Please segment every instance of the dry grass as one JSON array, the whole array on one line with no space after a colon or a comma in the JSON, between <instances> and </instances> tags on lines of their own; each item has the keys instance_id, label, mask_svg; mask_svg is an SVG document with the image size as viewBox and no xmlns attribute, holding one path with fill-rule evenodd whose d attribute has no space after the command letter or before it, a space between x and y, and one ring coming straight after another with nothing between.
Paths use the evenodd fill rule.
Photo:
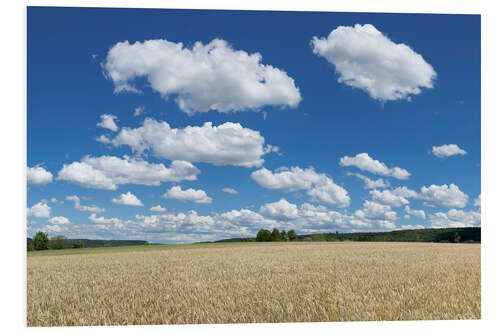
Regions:
<instances>
[{"instance_id":1,"label":"dry grass","mask_svg":"<svg viewBox=\"0 0 500 333\"><path fill-rule=\"evenodd\" d=\"M378 243L325 243L285 243L216 245L162 250L99 253L93 254L46 256L28 256L27 317L28 326L39 326L216 323L349 321L390 320L480 319L480 244Z\"/></svg>"}]
</instances>

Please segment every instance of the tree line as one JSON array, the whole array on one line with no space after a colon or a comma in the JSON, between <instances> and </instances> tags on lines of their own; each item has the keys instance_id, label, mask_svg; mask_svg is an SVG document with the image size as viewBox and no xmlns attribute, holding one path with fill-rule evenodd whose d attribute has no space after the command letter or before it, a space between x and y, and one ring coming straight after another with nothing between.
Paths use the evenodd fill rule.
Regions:
<instances>
[{"instance_id":1,"label":"tree line","mask_svg":"<svg viewBox=\"0 0 500 333\"><path fill-rule=\"evenodd\" d=\"M29 242L26 249L29 251L36 251L52 249L62 249L70 247L70 242L66 236L60 235L49 238L47 233L39 231L35 235L30 244ZM83 248L84 246L83 241L79 240L71 242L71 248Z\"/></svg>"},{"instance_id":2,"label":"tree line","mask_svg":"<svg viewBox=\"0 0 500 333\"><path fill-rule=\"evenodd\" d=\"M268 229L263 229L259 230L256 237L256 241L260 242L279 241L295 241L297 240L297 236L294 230L292 229L287 232L286 230L282 230L281 232L276 228L275 227L272 231L266 230Z\"/></svg>"},{"instance_id":3,"label":"tree line","mask_svg":"<svg viewBox=\"0 0 500 333\"><path fill-rule=\"evenodd\" d=\"M214 242L244 242L267 241L320 241L335 242L350 241L389 242L426 242L449 243L481 243L481 227L460 227L458 228L433 228L406 230L399 230L383 232L363 232L341 233L337 232L305 234L297 235L294 230L287 231L280 231L276 228L271 231L264 229L259 230L256 237L222 239Z\"/></svg>"},{"instance_id":4,"label":"tree line","mask_svg":"<svg viewBox=\"0 0 500 333\"><path fill-rule=\"evenodd\" d=\"M59 235L49 238L48 234L40 231L35 234L33 239L27 237L27 251L36 251L52 249L83 248L111 247L120 246L127 246L150 245L149 241L139 240L113 240L91 239L69 239L63 235Z\"/></svg>"}]
</instances>

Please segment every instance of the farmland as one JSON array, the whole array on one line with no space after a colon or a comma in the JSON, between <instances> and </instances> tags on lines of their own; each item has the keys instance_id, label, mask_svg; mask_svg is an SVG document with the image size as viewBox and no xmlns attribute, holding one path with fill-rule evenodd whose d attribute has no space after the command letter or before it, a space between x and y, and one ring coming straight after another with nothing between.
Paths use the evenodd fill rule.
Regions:
<instances>
[{"instance_id":1,"label":"farmland","mask_svg":"<svg viewBox=\"0 0 500 333\"><path fill-rule=\"evenodd\" d=\"M469 319L480 319L481 309L480 244L369 242L290 242L286 243L233 243L151 246L43 251L29 254L27 260L27 326L117 325L215 323L351 321Z\"/></svg>"}]
</instances>

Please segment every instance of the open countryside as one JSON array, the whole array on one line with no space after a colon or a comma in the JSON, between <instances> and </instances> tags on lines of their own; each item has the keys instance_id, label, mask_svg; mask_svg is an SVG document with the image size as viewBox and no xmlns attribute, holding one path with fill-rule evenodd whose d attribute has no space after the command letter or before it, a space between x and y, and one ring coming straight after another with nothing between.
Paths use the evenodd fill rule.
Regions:
<instances>
[{"instance_id":1,"label":"open countryside","mask_svg":"<svg viewBox=\"0 0 500 333\"><path fill-rule=\"evenodd\" d=\"M480 244L372 242L313 242L249 243L242 242L182 245L152 245L125 247L54 250L30 252L28 256L27 326L124 325L137 325L207 323L302 322L337 321L467 319L480 319L481 308L480 283Z\"/></svg>"}]
</instances>

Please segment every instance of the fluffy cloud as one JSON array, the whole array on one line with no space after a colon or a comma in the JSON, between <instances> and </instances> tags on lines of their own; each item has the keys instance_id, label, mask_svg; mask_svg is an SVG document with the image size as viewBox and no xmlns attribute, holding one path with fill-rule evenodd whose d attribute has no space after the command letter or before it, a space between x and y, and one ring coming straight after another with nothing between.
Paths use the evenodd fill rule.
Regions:
<instances>
[{"instance_id":1,"label":"fluffy cloud","mask_svg":"<svg viewBox=\"0 0 500 333\"><path fill-rule=\"evenodd\" d=\"M409 189L405 186L401 186L403 187L398 187L392 190L391 192L395 195L400 196L404 198L418 198L419 196L419 195L416 191Z\"/></svg>"},{"instance_id":2,"label":"fluffy cloud","mask_svg":"<svg viewBox=\"0 0 500 333\"><path fill-rule=\"evenodd\" d=\"M205 191L201 190L197 190L190 188L186 190L182 190L181 186L174 186L168 190L163 196L164 198L173 199L177 199L183 201L192 201L196 203L208 204L212 202L212 198L208 196Z\"/></svg>"},{"instance_id":3,"label":"fluffy cloud","mask_svg":"<svg viewBox=\"0 0 500 333\"><path fill-rule=\"evenodd\" d=\"M323 206L304 203L300 207L283 199L281 201L265 204L260 207L260 213L247 209L234 210L208 215L200 215L195 211L181 212L176 214L166 213L147 215L135 215L135 218L125 221L115 217L103 217L92 213L88 219L93 223L63 225L65 229L65 234L69 236L93 238L99 237L127 239L146 239L152 241L188 242L235 237L253 237L261 228L272 229L294 229L299 233L326 232L334 232L338 230L343 232L385 230L395 229L393 214L388 206L379 208L365 205L366 214L360 211L353 215L343 214Z\"/></svg>"},{"instance_id":4,"label":"fluffy cloud","mask_svg":"<svg viewBox=\"0 0 500 333\"><path fill-rule=\"evenodd\" d=\"M127 41L117 43L109 51L103 65L106 76L112 80L115 86L115 92L140 92L133 84L135 78L146 77L150 87L166 99L171 95L176 95L176 101L181 110L189 114L214 110L221 112L239 111L249 109L257 109L266 105L296 107L301 100L300 93L293 80L284 71L261 63L262 57L257 53L251 54L231 48L225 40L215 39L206 45L196 41L192 48L184 47L182 43L175 43L165 40L149 40L132 44Z\"/></svg>"},{"instance_id":5,"label":"fluffy cloud","mask_svg":"<svg viewBox=\"0 0 500 333\"><path fill-rule=\"evenodd\" d=\"M389 187L390 185L389 183L380 178L376 180L373 180L368 177L358 173L354 173L348 172L347 175L354 176L358 178L363 180L365 183L364 189L372 189Z\"/></svg>"},{"instance_id":6,"label":"fluffy cloud","mask_svg":"<svg viewBox=\"0 0 500 333\"><path fill-rule=\"evenodd\" d=\"M461 227L474 227L480 226L481 222L481 215L479 212L471 211L465 212L467 211L452 209L447 212L439 212L434 214L430 214L429 219L433 228Z\"/></svg>"},{"instance_id":7,"label":"fluffy cloud","mask_svg":"<svg viewBox=\"0 0 500 333\"><path fill-rule=\"evenodd\" d=\"M174 160L168 169L164 164L159 164L149 163L143 160L125 156L122 158L104 155L100 157L85 156L80 162L74 162L68 165L64 164L62 169L59 171L57 179L68 181L81 186L89 188L112 190L116 190L118 185L127 184L134 184L158 186L163 182L178 182L184 180L196 180L200 170L188 162Z\"/></svg>"},{"instance_id":8,"label":"fluffy cloud","mask_svg":"<svg viewBox=\"0 0 500 333\"><path fill-rule=\"evenodd\" d=\"M133 206L137 206L142 207L143 205L141 201L133 194L129 191L128 193L122 194L117 198L113 198L111 201L116 204L122 205Z\"/></svg>"},{"instance_id":9,"label":"fluffy cloud","mask_svg":"<svg viewBox=\"0 0 500 333\"><path fill-rule=\"evenodd\" d=\"M415 52L408 46L402 43L396 44L370 24L361 25L357 24L353 27L340 26L330 32L327 38L323 37L319 38L314 37L311 43L315 54L322 57L335 66L335 70L340 75L337 82L366 91L374 99L385 101L390 100L407 99L411 95L417 95L421 93L421 88L433 88L436 73L431 65L427 63L421 55Z\"/></svg>"},{"instance_id":10,"label":"fluffy cloud","mask_svg":"<svg viewBox=\"0 0 500 333\"><path fill-rule=\"evenodd\" d=\"M166 209L160 205L156 205L158 206L154 206L150 208L150 211L161 213L166 211Z\"/></svg>"},{"instance_id":11,"label":"fluffy cloud","mask_svg":"<svg viewBox=\"0 0 500 333\"><path fill-rule=\"evenodd\" d=\"M116 228L121 229L125 226L122 220L118 218L113 217L111 218L106 218L102 216L98 217L97 217L95 213L93 213L89 216L89 220L96 224L105 224L112 225Z\"/></svg>"},{"instance_id":12,"label":"fluffy cloud","mask_svg":"<svg viewBox=\"0 0 500 333\"><path fill-rule=\"evenodd\" d=\"M107 136L103 135L98 136L100 137L95 138L96 141L104 144L111 144L111 141Z\"/></svg>"},{"instance_id":13,"label":"fluffy cloud","mask_svg":"<svg viewBox=\"0 0 500 333\"><path fill-rule=\"evenodd\" d=\"M426 204L431 206L448 207L453 207L464 208L468 201L468 195L460 191L459 187L453 184L447 185L445 184L440 186L436 185L431 185L428 187L423 186L419 195L418 199L426 201Z\"/></svg>"},{"instance_id":14,"label":"fluffy cloud","mask_svg":"<svg viewBox=\"0 0 500 333\"><path fill-rule=\"evenodd\" d=\"M302 190L307 190L307 194L315 200L328 203L340 208L346 207L350 205L350 198L346 190L332 181L327 175L318 173L311 167L304 169L297 167L291 167L290 169L286 168L281 168L274 173L268 169L264 168L252 172L251 176L259 185L272 190L277 190L287 192Z\"/></svg>"},{"instance_id":15,"label":"fluffy cloud","mask_svg":"<svg viewBox=\"0 0 500 333\"><path fill-rule=\"evenodd\" d=\"M53 177L52 173L39 166L34 166L36 167L28 167L27 170L27 181L29 185L38 186L46 185L47 184L52 182Z\"/></svg>"},{"instance_id":16,"label":"fluffy cloud","mask_svg":"<svg viewBox=\"0 0 500 333\"><path fill-rule=\"evenodd\" d=\"M113 115L109 114L104 114L100 116L101 120L97 125L103 128L108 129L115 132L118 130L118 127L115 122L114 119L117 119L117 117Z\"/></svg>"},{"instance_id":17,"label":"fluffy cloud","mask_svg":"<svg viewBox=\"0 0 500 333\"><path fill-rule=\"evenodd\" d=\"M66 217L60 216L55 216L57 217L53 217L48 220L51 223L57 225L69 224L71 223Z\"/></svg>"},{"instance_id":18,"label":"fluffy cloud","mask_svg":"<svg viewBox=\"0 0 500 333\"><path fill-rule=\"evenodd\" d=\"M45 225L42 229L41 227L41 231L45 232L50 234L59 233L63 230L60 225L56 224L52 225Z\"/></svg>"},{"instance_id":19,"label":"fluffy cloud","mask_svg":"<svg viewBox=\"0 0 500 333\"><path fill-rule=\"evenodd\" d=\"M128 145L134 151L141 153L146 150L151 150L158 157L174 160L179 160L193 162L204 162L216 165L229 165L249 167L261 166L263 162L262 156L277 149L276 147L264 146L264 139L259 132L243 127L238 123L227 122L218 126L214 126L208 121L202 126L188 126L184 128L171 128L167 122L159 122L150 118L146 118L142 126L134 129L124 127L112 141L115 146Z\"/></svg>"},{"instance_id":20,"label":"fluffy cloud","mask_svg":"<svg viewBox=\"0 0 500 333\"><path fill-rule=\"evenodd\" d=\"M422 225L402 225L400 228L403 230L410 230L423 229L426 227Z\"/></svg>"},{"instance_id":21,"label":"fluffy cloud","mask_svg":"<svg viewBox=\"0 0 500 333\"><path fill-rule=\"evenodd\" d=\"M133 115L136 116L138 116L144 113L145 107L143 106L139 106L135 108L134 111Z\"/></svg>"},{"instance_id":22,"label":"fluffy cloud","mask_svg":"<svg viewBox=\"0 0 500 333\"><path fill-rule=\"evenodd\" d=\"M282 198L280 201L272 203L265 204L260 207L260 213L266 216L274 219L283 220L290 220L298 218L298 209L296 205L289 202Z\"/></svg>"},{"instance_id":23,"label":"fluffy cloud","mask_svg":"<svg viewBox=\"0 0 500 333\"><path fill-rule=\"evenodd\" d=\"M392 211L391 207L388 205L384 205L376 202L365 200L363 204L363 210L357 210L354 214L356 217L364 219L385 220L389 221L392 220L396 220L397 216L396 212Z\"/></svg>"},{"instance_id":24,"label":"fluffy cloud","mask_svg":"<svg viewBox=\"0 0 500 333\"><path fill-rule=\"evenodd\" d=\"M479 194L477 198L474 199L474 206L479 207L479 212L481 209L481 194Z\"/></svg>"},{"instance_id":25,"label":"fluffy cloud","mask_svg":"<svg viewBox=\"0 0 500 333\"><path fill-rule=\"evenodd\" d=\"M380 191L376 190L372 190L371 189L370 194L372 196L372 200L393 207L399 207L401 206L409 203L409 201L403 197L395 195L395 194L388 190Z\"/></svg>"},{"instance_id":26,"label":"fluffy cloud","mask_svg":"<svg viewBox=\"0 0 500 333\"><path fill-rule=\"evenodd\" d=\"M230 188L223 188L222 191L230 194L235 195L239 193L234 189Z\"/></svg>"},{"instance_id":27,"label":"fluffy cloud","mask_svg":"<svg viewBox=\"0 0 500 333\"><path fill-rule=\"evenodd\" d=\"M27 209L27 216L30 217L44 218L48 218L50 217L51 207L46 204L45 202L41 201L36 204L30 208Z\"/></svg>"},{"instance_id":28,"label":"fluffy cloud","mask_svg":"<svg viewBox=\"0 0 500 333\"><path fill-rule=\"evenodd\" d=\"M95 205L90 206L82 205L81 204L80 199L78 196L74 195L72 196L66 196L66 200L73 201L74 203L74 208L80 211L87 211L97 213L99 214L105 212L106 210L105 208L101 208Z\"/></svg>"},{"instance_id":29,"label":"fluffy cloud","mask_svg":"<svg viewBox=\"0 0 500 333\"><path fill-rule=\"evenodd\" d=\"M417 217L423 220L427 219L426 218L426 215L424 211L422 210L412 210L409 206L405 206L404 211L410 215Z\"/></svg>"},{"instance_id":30,"label":"fluffy cloud","mask_svg":"<svg viewBox=\"0 0 500 333\"><path fill-rule=\"evenodd\" d=\"M446 145L438 146L433 146L432 149L432 154L440 158L445 158L456 155L464 155L468 152L460 148L455 144L444 144Z\"/></svg>"},{"instance_id":31,"label":"fluffy cloud","mask_svg":"<svg viewBox=\"0 0 500 333\"><path fill-rule=\"evenodd\" d=\"M409 178L411 174L406 170L396 166L391 168L387 167L384 163L379 161L372 158L366 153L360 153L353 157L345 156L341 158L339 164L344 167L353 166L357 167L361 170L385 176L390 176L399 179L403 180Z\"/></svg>"}]
</instances>

